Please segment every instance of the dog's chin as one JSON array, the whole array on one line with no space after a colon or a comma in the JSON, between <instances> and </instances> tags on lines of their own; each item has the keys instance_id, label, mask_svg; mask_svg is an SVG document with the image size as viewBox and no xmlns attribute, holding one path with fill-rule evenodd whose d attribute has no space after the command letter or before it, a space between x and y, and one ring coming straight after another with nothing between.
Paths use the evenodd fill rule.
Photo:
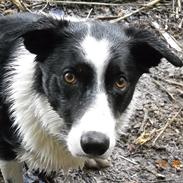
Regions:
<instances>
[{"instance_id":1,"label":"dog's chin","mask_svg":"<svg viewBox=\"0 0 183 183\"><path fill-rule=\"evenodd\" d=\"M85 159L103 159L103 160L107 159L111 156L112 150L108 150L105 154L99 156L86 154L82 152L74 152L76 153L69 152L73 155L72 156Z\"/></svg>"},{"instance_id":2,"label":"dog's chin","mask_svg":"<svg viewBox=\"0 0 183 183\"><path fill-rule=\"evenodd\" d=\"M103 155L101 156L87 155L83 154L76 154L75 157L77 157L87 159L105 159L109 157L110 156L105 155L104 157Z\"/></svg>"},{"instance_id":3,"label":"dog's chin","mask_svg":"<svg viewBox=\"0 0 183 183\"><path fill-rule=\"evenodd\" d=\"M83 159L85 163L84 162L84 167L88 169L92 169L99 170L105 168L107 168L111 166L111 161L110 157L111 153L105 153L105 154L100 156L88 155L80 153L76 153L78 154L71 154L75 157Z\"/></svg>"}]
</instances>

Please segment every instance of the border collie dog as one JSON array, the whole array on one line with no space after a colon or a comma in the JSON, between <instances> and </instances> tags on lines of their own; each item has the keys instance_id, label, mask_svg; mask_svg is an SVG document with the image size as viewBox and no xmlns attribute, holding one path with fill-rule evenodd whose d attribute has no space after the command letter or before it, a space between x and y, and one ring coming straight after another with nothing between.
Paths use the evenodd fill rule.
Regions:
<instances>
[{"instance_id":1,"label":"border collie dog","mask_svg":"<svg viewBox=\"0 0 183 183\"><path fill-rule=\"evenodd\" d=\"M47 171L82 167L85 161L89 159L95 159L100 160L108 158L115 145L115 143L119 129L127 125L127 119L131 109L131 102L135 87L138 80L142 74L148 72L149 68L153 67L158 65L163 57L175 66L179 67L183 66L183 62L175 55L171 52L164 42L156 38L153 34L146 30L142 30L118 24L113 24L106 22L88 20L71 21L63 19L58 20L52 17L27 13L14 15L0 18L0 137L0 166L5 182L18 183L23 183L22 172L22 163L25 162L32 168L38 168Z\"/></svg>"}]
</instances>

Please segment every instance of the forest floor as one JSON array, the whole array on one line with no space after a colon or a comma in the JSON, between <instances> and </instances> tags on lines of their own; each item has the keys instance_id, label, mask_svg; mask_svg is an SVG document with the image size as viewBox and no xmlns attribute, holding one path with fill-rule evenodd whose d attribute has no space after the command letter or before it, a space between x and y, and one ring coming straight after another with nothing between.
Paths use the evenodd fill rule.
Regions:
<instances>
[{"instance_id":1,"label":"forest floor","mask_svg":"<svg viewBox=\"0 0 183 183\"><path fill-rule=\"evenodd\" d=\"M46 177L35 172L26 171L25 176L26 183L49 183L53 182L58 183L62 182L69 183L147 183L183 183L183 69L174 67L165 60L157 67L150 70L150 74L144 74L140 79L137 88L140 94L135 113L131 116L131 122L126 133L122 134L111 157L112 161L111 167L100 170L89 170L87 169L70 171L66 176L61 172L53 174L51 178ZM143 5L151 2L148 0L119 1L115 0L97 1L109 3L105 5L104 4L92 5L90 0L87 5L79 4L75 1L76 4L66 4L50 2L21 0L21 5L18 0L0 0L0 16L19 12L20 11L39 11L50 12L85 18L89 15L89 18L102 19L106 21L111 21L135 11L143 7L139 12L124 18L118 22L131 24L139 27L148 29L155 33L158 37L164 38L165 34L173 38L173 42L167 43L170 47L174 47L172 43L176 43L175 47L178 51L172 48L182 58L182 52L178 49L183 48L183 1L179 0L165 0L153 5L148 8ZM121 5L109 5L111 3L118 3ZM155 21L161 28L154 26Z\"/></svg>"}]
</instances>

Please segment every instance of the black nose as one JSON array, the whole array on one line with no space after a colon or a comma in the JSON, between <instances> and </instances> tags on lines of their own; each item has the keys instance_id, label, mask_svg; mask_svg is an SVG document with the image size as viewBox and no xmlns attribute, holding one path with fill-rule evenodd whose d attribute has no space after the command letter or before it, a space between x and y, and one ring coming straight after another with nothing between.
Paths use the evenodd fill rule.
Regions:
<instances>
[{"instance_id":1,"label":"black nose","mask_svg":"<svg viewBox=\"0 0 183 183\"><path fill-rule=\"evenodd\" d=\"M105 134L93 131L89 131L89 132L83 134L81 137L80 143L83 150L86 154L90 155L97 156L101 155L105 153L109 147L109 139Z\"/></svg>"}]
</instances>

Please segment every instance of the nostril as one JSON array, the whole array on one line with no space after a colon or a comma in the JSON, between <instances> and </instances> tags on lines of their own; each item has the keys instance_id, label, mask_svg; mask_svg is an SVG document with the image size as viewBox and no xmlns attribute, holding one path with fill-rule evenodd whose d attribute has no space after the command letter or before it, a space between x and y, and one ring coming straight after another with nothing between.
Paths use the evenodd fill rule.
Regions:
<instances>
[{"instance_id":1,"label":"nostril","mask_svg":"<svg viewBox=\"0 0 183 183\"><path fill-rule=\"evenodd\" d=\"M105 153L109 147L109 139L105 134L93 131L89 131L91 132L84 133L81 137L80 143L82 148L85 153L91 155L95 156L99 156Z\"/></svg>"}]
</instances>

